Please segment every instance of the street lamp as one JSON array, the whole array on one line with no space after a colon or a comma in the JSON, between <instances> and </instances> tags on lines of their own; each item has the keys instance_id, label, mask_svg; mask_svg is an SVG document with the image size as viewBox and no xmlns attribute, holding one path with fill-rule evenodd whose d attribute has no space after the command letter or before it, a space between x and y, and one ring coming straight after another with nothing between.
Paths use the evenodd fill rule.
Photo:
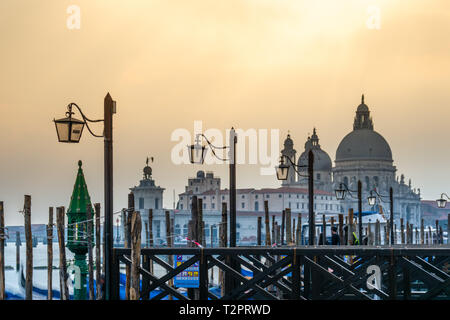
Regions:
<instances>
[{"instance_id":1,"label":"street lamp","mask_svg":"<svg viewBox=\"0 0 450 320\"><path fill-rule=\"evenodd\" d=\"M358 207L359 217L358 225L360 244L362 244L362 184L360 180L358 180L358 191L352 190L351 191L345 183L340 183L339 187L340 188L335 190L335 193L337 200L344 200L346 196L347 192L352 198L358 199ZM356 197L352 194L357 191L357 197Z\"/></svg>"},{"instance_id":2,"label":"street lamp","mask_svg":"<svg viewBox=\"0 0 450 320\"><path fill-rule=\"evenodd\" d=\"M104 259L105 267L105 296L106 300L112 299L111 272L111 268L113 241L113 155L112 151L113 143L113 132L112 128L113 122L113 116L116 112L116 102L112 100L109 92L104 99L104 118L99 120L92 120L86 117L78 105L74 103L69 103L65 118L54 120L59 142L68 143L78 143L81 137L82 132L85 124L90 133L95 137L104 137L104 178L105 200L105 255ZM90 122L104 122L104 131L103 135L97 135L92 132L88 124ZM83 120L79 120L72 117L72 107L76 107L81 115Z\"/></svg>"},{"instance_id":3,"label":"street lamp","mask_svg":"<svg viewBox=\"0 0 450 320\"><path fill-rule=\"evenodd\" d=\"M381 202L388 202L382 199L387 198L389 197L390 209L390 241L392 246L394 243L394 215L393 210L394 212L393 205L393 189L394 188L390 187L389 194L389 196L379 194L376 189L374 189L370 191L370 196L368 197L368 201L369 205L374 206L376 203L377 196Z\"/></svg>"},{"instance_id":4,"label":"street lamp","mask_svg":"<svg viewBox=\"0 0 450 320\"><path fill-rule=\"evenodd\" d=\"M298 165L293 162L290 158L286 156L282 156L280 160L280 165L276 169L277 176L278 180L285 180L287 179L290 167L292 167L296 173L300 176L304 177L308 177L308 184L309 206L309 226L308 245L314 245L315 233L315 228L314 203L314 189L313 178L314 155L311 149L308 154L308 165ZM297 168L307 168L309 174L305 175L301 174ZM286 159L289 164L285 164L284 159Z\"/></svg>"},{"instance_id":5,"label":"street lamp","mask_svg":"<svg viewBox=\"0 0 450 320\"><path fill-rule=\"evenodd\" d=\"M442 197L446 196L446 198L450 200L449 196L447 194L443 193L441 194L441 198L436 200L438 208L445 208L446 206L447 200Z\"/></svg>"},{"instance_id":6,"label":"street lamp","mask_svg":"<svg viewBox=\"0 0 450 320\"><path fill-rule=\"evenodd\" d=\"M212 144L204 134L197 134L196 139L196 144L194 145L188 146L189 151L190 163L196 163L203 164L206 151L206 146L200 144L200 137L204 138L216 158L223 161L229 161L230 187L229 195L230 201L230 236L229 247L236 247L236 150L237 136L233 126L230 131L230 137L229 146L218 147ZM235 280L227 273L225 279L225 291L228 295L235 288L237 284ZM230 149L229 158L227 159L223 159L217 156L215 152L216 149ZM232 259L230 267L239 273L240 267L240 263Z\"/></svg>"}]
</instances>

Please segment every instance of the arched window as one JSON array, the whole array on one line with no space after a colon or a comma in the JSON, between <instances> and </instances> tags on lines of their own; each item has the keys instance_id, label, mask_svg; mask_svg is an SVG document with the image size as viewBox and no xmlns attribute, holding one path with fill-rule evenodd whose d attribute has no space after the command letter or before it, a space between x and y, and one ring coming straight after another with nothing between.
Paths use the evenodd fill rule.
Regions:
<instances>
[{"instance_id":1,"label":"arched window","mask_svg":"<svg viewBox=\"0 0 450 320\"><path fill-rule=\"evenodd\" d=\"M184 224L183 227L183 236L186 237L188 233L188 231L187 224Z\"/></svg>"},{"instance_id":2,"label":"arched window","mask_svg":"<svg viewBox=\"0 0 450 320\"><path fill-rule=\"evenodd\" d=\"M347 185L347 187L349 183L348 178L346 175L343 179L343 183Z\"/></svg>"},{"instance_id":3,"label":"arched window","mask_svg":"<svg viewBox=\"0 0 450 320\"><path fill-rule=\"evenodd\" d=\"M373 179L375 187L378 187L379 185L379 180L378 176L374 176Z\"/></svg>"},{"instance_id":4,"label":"arched window","mask_svg":"<svg viewBox=\"0 0 450 320\"><path fill-rule=\"evenodd\" d=\"M176 224L175 227L174 231L176 235L180 235L181 233L181 229L179 224Z\"/></svg>"}]
</instances>

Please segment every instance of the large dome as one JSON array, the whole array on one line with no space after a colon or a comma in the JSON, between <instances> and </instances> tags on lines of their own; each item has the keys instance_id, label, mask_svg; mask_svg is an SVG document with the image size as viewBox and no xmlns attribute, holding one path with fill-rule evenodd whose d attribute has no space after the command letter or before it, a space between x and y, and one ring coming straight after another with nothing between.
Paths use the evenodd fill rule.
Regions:
<instances>
[{"instance_id":1,"label":"large dome","mask_svg":"<svg viewBox=\"0 0 450 320\"><path fill-rule=\"evenodd\" d=\"M359 129L351 132L345 136L339 145L336 152L336 162L347 160L380 160L393 161L390 147L386 140L378 133L370 129Z\"/></svg>"}]
</instances>

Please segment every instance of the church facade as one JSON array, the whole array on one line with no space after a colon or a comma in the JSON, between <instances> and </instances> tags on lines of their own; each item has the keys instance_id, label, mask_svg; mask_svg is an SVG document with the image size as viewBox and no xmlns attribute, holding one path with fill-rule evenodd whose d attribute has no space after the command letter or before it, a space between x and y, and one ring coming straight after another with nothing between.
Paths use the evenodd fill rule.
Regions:
<instances>
[{"instance_id":1,"label":"church facade","mask_svg":"<svg viewBox=\"0 0 450 320\"><path fill-rule=\"evenodd\" d=\"M410 181L406 185L404 175L396 175L397 169L394 165L391 148L383 136L375 131L369 109L365 103L363 94L360 104L357 108L352 131L342 139L336 151L334 168L328 155L320 146L318 137L315 128L312 136L307 139L304 152L300 155L297 164L305 166L308 162L307 155L310 149L314 153L314 187L328 192L334 192L343 182L351 191L356 191L358 180L362 182L363 211L372 211L376 209L368 205L367 197L376 190L382 197L383 201L377 200L377 205L381 206L384 213L389 215L389 188L393 187L394 201L394 220L399 229L401 218L415 226L419 226L421 218L421 203L420 190L413 189ZM295 176L292 173L282 185L286 186L294 186L307 187L308 179L305 174ZM296 152L289 134L284 143L284 148L280 155L288 156L294 164ZM353 208L356 213L358 207L356 199L348 195L345 199L340 201L341 205L341 212L348 212L348 208ZM358 192L352 192L356 196Z\"/></svg>"}]
</instances>

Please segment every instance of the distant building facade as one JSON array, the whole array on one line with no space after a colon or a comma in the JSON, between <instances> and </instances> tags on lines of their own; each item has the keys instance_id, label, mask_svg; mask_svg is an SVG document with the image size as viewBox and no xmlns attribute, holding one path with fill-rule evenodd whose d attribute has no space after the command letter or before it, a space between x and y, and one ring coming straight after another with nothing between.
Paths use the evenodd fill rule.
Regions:
<instances>
[{"instance_id":1,"label":"distant building facade","mask_svg":"<svg viewBox=\"0 0 450 320\"><path fill-rule=\"evenodd\" d=\"M383 137L373 129L373 123L368 106L365 103L363 94L361 103L357 108L352 131L344 137L337 148L334 167L332 167L330 158L327 153L320 148L318 137L315 128L312 136L308 138L303 152L298 161L298 165L306 165L308 151L313 149L314 157L314 184L315 188L329 192L333 192L342 183L346 184L350 190L357 190L357 183L359 179L362 183L363 211L375 210L366 202L371 190L377 189L378 193L387 197L383 198L386 202L379 203L384 209L385 214L389 212L389 188L393 187L394 201L394 222L399 225L401 218L417 226L421 223L421 204L420 189L412 189L411 180L406 185L404 175L396 176L397 169L393 164L392 152L389 145ZM349 208L353 208L356 212L358 207L357 200L347 195L345 200L340 201L342 212L347 213ZM307 186L307 178L299 176L294 181L292 177L283 184L287 186ZM292 139L288 134L282 154L294 155Z\"/></svg>"}]
</instances>

